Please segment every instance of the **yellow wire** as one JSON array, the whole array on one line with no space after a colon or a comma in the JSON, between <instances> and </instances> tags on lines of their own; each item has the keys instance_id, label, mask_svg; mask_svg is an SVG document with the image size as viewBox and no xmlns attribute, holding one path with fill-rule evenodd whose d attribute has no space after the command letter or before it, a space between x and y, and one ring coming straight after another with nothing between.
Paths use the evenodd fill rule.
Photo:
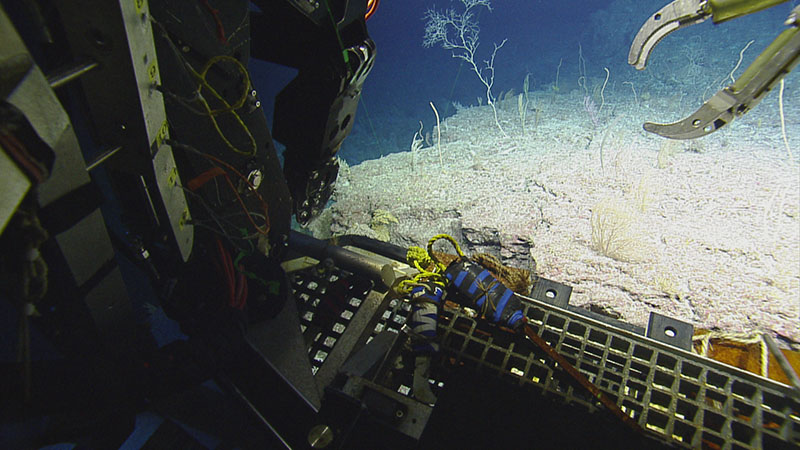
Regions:
<instances>
[{"instance_id":1,"label":"yellow wire","mask_svg":"<svg viewBox=\"0 0 800 450\"><path fill-rule=\"evenodd\" d=\"M240 108L245 104L251 83L247 70L237 59L227 55L218 55L210 59L199 73L190 65L186 64L189 70L195 78L197 78L199 84L196 90L198 100L202 104L216 131L231 151L246 156L255 156L257 149L257 145L254 137L248 127L243 121L236 110ZM245 88L239 99L232 105L209 84L206 78L209 71L214 65L224 61L232 62L240 73L244 76ZM250 151L244 151L239 149L230 142L222 131L215 116L225 113L230 113L245 132L250 142ZM205 98L200 94L204 87L207 90L218 100L224 105L224 108L216 109L212 109Z\"/></svg>"},{"instance_id":2,"label":"yellow wire","mask_svg":"<svg viewBox=\"0 0 800 450\"><path fill-rule=\"evenodd\" d=\"M210 59L203 68L200 73L196 75L201 82L202 87L206 87L221 101L227 106L224 108L212 111L214 115L229 112L234 112L234 110L241 108L246 102L249 91L249 87L251 83L247 69L237 59L227 55L218 55ZM237 102L232 105L228 105L226 100L222 96L218 94L214 88L207 83L206 77L209 70L216 64L223 61L232 62L239 72L244 78L245 83L245 88Z\"/></svg>"}]
</instances>

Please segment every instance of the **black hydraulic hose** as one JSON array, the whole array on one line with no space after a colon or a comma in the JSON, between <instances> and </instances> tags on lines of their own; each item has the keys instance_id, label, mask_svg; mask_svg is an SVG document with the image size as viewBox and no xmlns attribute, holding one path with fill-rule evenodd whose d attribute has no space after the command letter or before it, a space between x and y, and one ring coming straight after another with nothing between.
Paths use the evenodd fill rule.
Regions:
<instances>
[{"instance_id":1,"label":"black hydraulic hose","mask_svg":"<svg viewBox=\"0 0 800 450\"><path fill-rule=\"evenodd\" d=\"M358 235L344 235L333 239L335 244L341 246L351 246L367 250L402 263L407 263L407 255L408 249L392 244L367 237Z\"/></svg>"},{"instance_id":2,"label":"black hydraulic hose","mask_svg":"<svg viewBox=\"0 0 800 450\"><path fill-rule=\"evenodd\" d=\"M289 249L304 255L312 257L320 261L322 261L328 258L332 259L337 266L351 272L364 274L375 281L382 282L381 274L382 264L367 257L327 242L299 232L291 231L289 239Z\"/></svg>"}]
</instances>

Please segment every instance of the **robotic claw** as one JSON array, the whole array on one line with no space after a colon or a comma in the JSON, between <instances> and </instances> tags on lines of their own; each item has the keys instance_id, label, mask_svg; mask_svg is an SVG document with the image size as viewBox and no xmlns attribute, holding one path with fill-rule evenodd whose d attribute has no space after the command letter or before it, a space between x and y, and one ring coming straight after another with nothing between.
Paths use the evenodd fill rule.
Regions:
<instances>
[{"instance_id":1,"label":"robotic claw","mask_svg":"<svg viewBox=\"0 0 800 450\"><path fill-rule=\"evenodd\" d=\"M758 104L773 87L800 62L800 7L795 7L784 24L790 28L781 33L755 60L735 82L719 91L694 113L685 119L669 124L644 123L644 130L672 139L693 139L707 135L725 126L737 117L742 116ZM657 43L669 34L685 27L703 22L709 18L715 23L719 23L763 10L786 2L786 0L675 0L651 16L640 29L631 46L627 62L639 70L644 70L651 52Z\"/></svg>"}]
</instances>

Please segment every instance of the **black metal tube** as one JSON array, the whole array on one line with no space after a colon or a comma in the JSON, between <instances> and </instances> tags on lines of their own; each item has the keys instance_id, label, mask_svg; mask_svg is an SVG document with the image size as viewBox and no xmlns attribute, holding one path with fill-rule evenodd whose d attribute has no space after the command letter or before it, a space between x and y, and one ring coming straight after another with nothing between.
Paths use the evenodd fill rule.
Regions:
<instances>
[{"instance_id":1,"label":"black metal tube","mask_svg":"<svg viewBox=\"0 0 800 450\"><path fill-rule=\"evenodd\" d=\"M104 152L95 158L92 162L88 163L86 167L86 171L89 172L99 166L112 156L122 149L122 147L116 147Z\"/></svg>"},{"instance_id":2,"label":"black metal tube","mask_svg":"<svg viewBox=\"0 0 800 450\"><path fill-rule=\"evenodd\" d=\"M408 249L392 244L367 237L358 235L346 235L333 238L333 241L336 245L343 246L351 246L360 248L386 257L402 263L406 263Z\"/></svg>"},{"instance_id":3,"label":"black metal tube","mask_svg":"<svg viewBox=\"0 0 800 450\"><path fill-rule=\"evenodd\" d=\"M305 234L294 231L291 231L289 239L289 249L301 254L309 256L321 261L327 258L331 258L336 265L351 272L363 274L376 281L382 282L381 274L381 270L383 266L380 262L370 260L369 258L338 246L326 242Z\"/></svg>"},{"instance_id":4,"label":"black metal tube","mask_svg":"<svg viewBox=\"0 0 800 450\"><path fill-rule=\"evenodd\" d=\"M46 78L52 89L56 89L74 80L87 73L98 66L98 62L84 62L62 69Z\"/></svg>"}]
</instances>

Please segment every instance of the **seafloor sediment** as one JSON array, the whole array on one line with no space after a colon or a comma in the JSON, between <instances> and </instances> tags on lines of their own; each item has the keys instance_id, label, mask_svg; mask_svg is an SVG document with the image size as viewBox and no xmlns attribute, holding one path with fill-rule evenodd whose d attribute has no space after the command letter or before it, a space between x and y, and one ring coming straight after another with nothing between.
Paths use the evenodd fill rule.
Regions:
<instances>
[{"instance_id":1,"label":"seafloor sediment","mask_svg":"<svg viewBox=\"0 0 800 450\"><path fill-rule=\"evenodd\" d=\"M583 110L580 93L532 93L523 128L516 101L500 105L500 123L506 136L498 129L488 106L465 109L441 124L441 160L435 132L423 148L368 161L343 170L335 193L335 202L315 226L318 233L386 235L397 245L423 245L435 233L451 233L468 252L488 252L501 257L506 264L527 267L534 261L537 275L574 286L571 304L597 310L644 327L652 310L687 321L698 327L731 331L769 331L790 341L800 341L800 147L800 110L791 106L786 109L788 140L794 144L794 161L790 161L781 133L776 96L771 96L750 114L708 137L692 141L669 141L641 130L644 119L675 120L700 105L684 105L680 112L669 99L609 100L600 113L597 127ZM612 247L598 245L597 226L615 227Z\"/></svg>"}]
</instances>

